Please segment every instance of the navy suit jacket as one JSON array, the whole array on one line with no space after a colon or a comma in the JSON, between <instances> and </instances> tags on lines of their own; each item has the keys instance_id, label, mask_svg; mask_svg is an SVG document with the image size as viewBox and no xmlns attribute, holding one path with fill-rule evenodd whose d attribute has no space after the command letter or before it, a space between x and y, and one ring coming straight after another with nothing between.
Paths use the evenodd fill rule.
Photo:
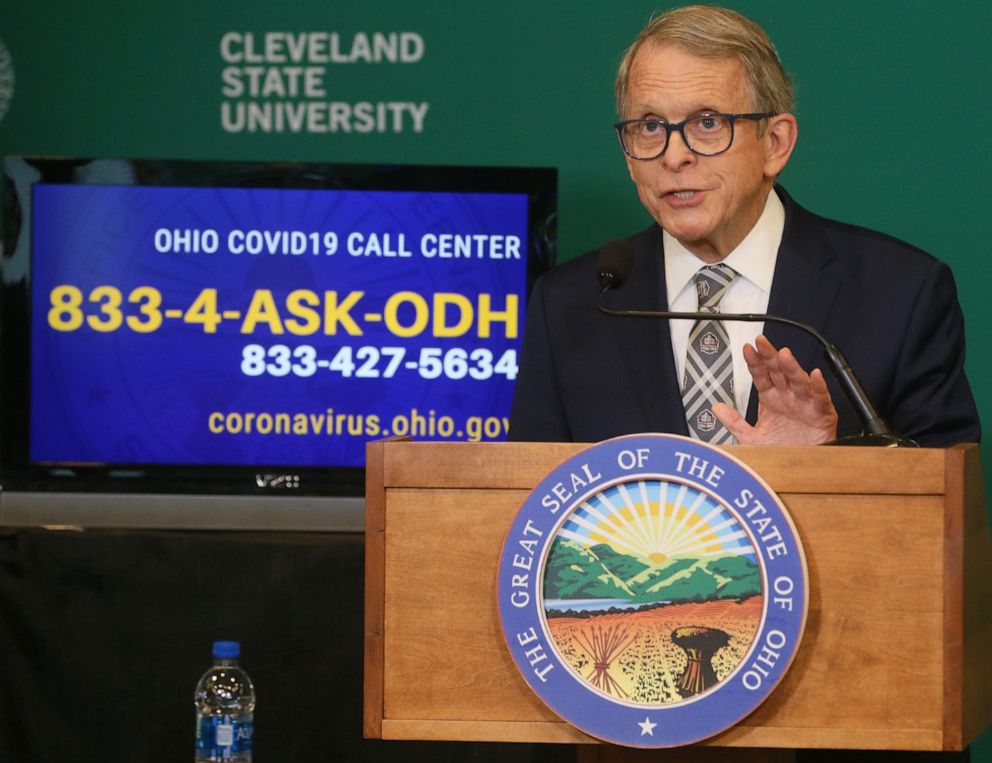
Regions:
<instances>
[{"instance_id":1,"label":"navy suit jacket","mask_svg":"<svg viewBox=\"0 0 992 763\"><path fill-rule=\"evenodd\" d=\"M767 312L811 324L844 352L877 410L895 432L930 447L980 441L980 427L976 406L964 370L964 324L952 276L947 266L918 249L880 233L822 218L802 209L782 188L775 188L785 205L785 227L776 264ZM612 317L597 311L597 251L564 263L537 281L529 302L524 341L510 422L511 440L592 442L624 434L653 431L688 435L667 321L660 319ZM632 271L621 287L604 295L609 307L654 310L668 309L661 229L655 225L629 238L635 254ZM818 341L795 328L766 322L763 332L776 347L789 346L805 369L822 368L839 416L838 436L857 434L863 429L858 415L832 377ZM757 393L753 390L746 417L753 425L757 412Z\"/></svg>"}]
</instances>

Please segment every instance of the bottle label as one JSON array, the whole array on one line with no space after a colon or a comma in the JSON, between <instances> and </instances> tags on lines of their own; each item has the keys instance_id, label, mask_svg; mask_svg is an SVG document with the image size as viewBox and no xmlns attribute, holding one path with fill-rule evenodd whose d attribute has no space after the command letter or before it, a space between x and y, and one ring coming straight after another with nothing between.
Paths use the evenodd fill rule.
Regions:
<instances>
[{"instance_id":1,"label":"bottle label","mask_svg":"<svg viewBox=\"0 0 992 763\"><path fill-rule=\"evenodd\" d=\"M223 723L216 726L215 731L215 742L218 747L229 747L233 745L234 739L234 726L231 724L223 724Z\"/></svg>"},{"instance_id":2,"label":"bottle label","mask_svg":"<svg viewBox=\"0 0 992 763\"><path fill-rule=\"evenodd\" d=\"M201 715L198 720L196 742L196 755L199 760L214 760L221 761L251 754L253 737L253 719L251 715L244 715L236 718L228 715Z\"/></svg>"}]
</instances>

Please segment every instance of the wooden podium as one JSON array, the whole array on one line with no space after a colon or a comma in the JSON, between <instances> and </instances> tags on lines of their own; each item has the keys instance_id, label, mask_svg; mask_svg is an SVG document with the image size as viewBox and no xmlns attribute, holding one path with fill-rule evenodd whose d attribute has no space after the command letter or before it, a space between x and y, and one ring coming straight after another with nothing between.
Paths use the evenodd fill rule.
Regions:
<instances>
[{"instance_id":1,"label":"wooden podium","mask_svg":"<svg viewBox=\"0 0 992 763\"><path fill-rule=\"evenodd\" d=\"M957 750L969 744L992 720L992 556L978 447L971 445L943 449L731 447L727 450L757 471L788 506L805 547L810 579L810 603L806 631L792 667L768 700L737 726L703 743L703 747ZM521 678L504 644L496 604L496 570L505 534L527 493L557 464L587 446L572 444L507 443L484 444L378 441L367 449L364 733L366 737L393 739L600 743L560 720L540 702ZM608 756L590 747L583 760L605 760Z\"/></svg>"}]
</instances>

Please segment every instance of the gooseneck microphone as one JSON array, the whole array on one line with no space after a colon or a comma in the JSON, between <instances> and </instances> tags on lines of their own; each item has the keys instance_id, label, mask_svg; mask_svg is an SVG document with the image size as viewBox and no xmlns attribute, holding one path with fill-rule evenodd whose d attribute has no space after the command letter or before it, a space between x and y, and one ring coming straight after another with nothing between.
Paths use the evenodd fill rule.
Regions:
<instances>
[{"instance_id":1,"label":"gooseneck microphone","mask_svg":"<svg viewBox=\"0 0 992 763\"><path fill-rule=\"evenodd\" d=\"M771 314L687 312L608 308L602 302L603 295L609 291L619 288L628 278L633 267L634 257L630 244L626 240L618 239L607 243L600 251L598 258L598 279L602 289L596 299L596 307L600 312L617 317L732 321L755 322L772 322L788 325L812 335L822 346L833 375L864 424L862 434L841 438L828 444L849 445L869 445L891 447L918 447L915 442L897 435L878 414L846 358L838 347L829 341L816 329L808 324L788 318Z\"/></svg>"}]
</instances>

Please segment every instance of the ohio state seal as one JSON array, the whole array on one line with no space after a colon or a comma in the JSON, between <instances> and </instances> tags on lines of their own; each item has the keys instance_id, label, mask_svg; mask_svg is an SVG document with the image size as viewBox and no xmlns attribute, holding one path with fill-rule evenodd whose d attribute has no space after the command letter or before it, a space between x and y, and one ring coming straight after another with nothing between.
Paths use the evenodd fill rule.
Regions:
<instances>
[{"instance_id":1,"label":"ohio state seal","mask_svg":"<svg viewBox=\"0 0 992 763\"><path fill-rule=\"evenodd\" d=\"M508 533L499 562L498 603L505 642L524 679L550 709L582 731L611 743L637 747L668 747L695 743L733 726L759 706L779 683L796 654L804 630L808 599L808 581L802 545L791 519L776 495L746 465L711 445L679 436L647 434L623 437L595 444L554 469L525 500Z\"/></svg>"}]
</instances>

